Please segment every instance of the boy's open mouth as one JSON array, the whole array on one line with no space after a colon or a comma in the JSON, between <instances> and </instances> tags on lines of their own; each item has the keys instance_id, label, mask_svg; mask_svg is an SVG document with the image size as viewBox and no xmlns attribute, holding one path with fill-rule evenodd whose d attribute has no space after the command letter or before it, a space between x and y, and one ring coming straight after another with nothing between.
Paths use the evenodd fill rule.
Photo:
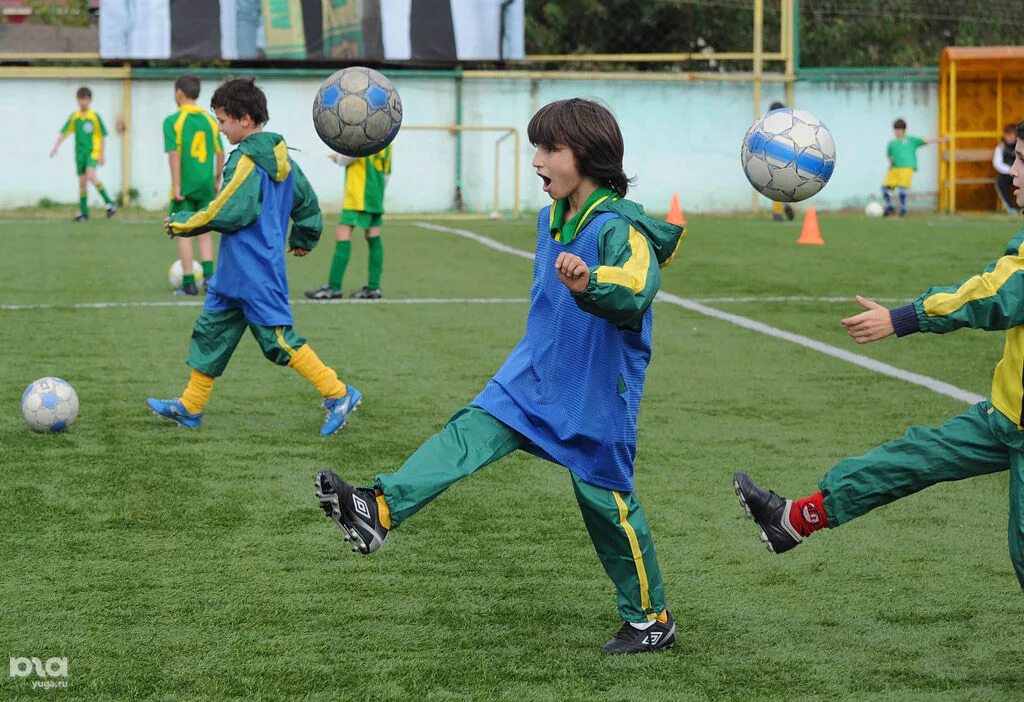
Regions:
<instances>
[{"instance_id":1,"label":"boy's open mouth","mask_svg":"<svg viewBox=\"0 0 1024 702\"><path fill-rule=\"evenodd\" d=\"M549 189L551 184L551 179L548 177L541 174L537 175L542 179L543 185L543 190L547 193Z\"/></svg>"}]
</instances>

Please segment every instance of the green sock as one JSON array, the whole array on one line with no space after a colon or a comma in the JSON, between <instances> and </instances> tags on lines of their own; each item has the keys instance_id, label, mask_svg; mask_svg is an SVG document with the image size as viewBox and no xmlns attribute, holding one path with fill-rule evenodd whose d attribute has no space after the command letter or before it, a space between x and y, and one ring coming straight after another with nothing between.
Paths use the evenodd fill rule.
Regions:
<instances>
[{"instance_id":1,"label":"green sock","mask_svg":"<svg viewBox=\"0 0 1024 702\"><path fill-rule=\"evenodd\" d=\"M80 211L83 216L88 217L89 213L87 199L87 195L81 195L79 201L80 207Z\"/></svg>"},{"instance_id":2,"label":"green sock","mask_svg":"<svg viewBox=\"0 0 1024 702\"><path fill-rule=\"evenodd\" d=\"M214 264L212 260L205 260L201 262L203 273L204 279L208 281L214 274Z\"/></svg>"},{"instance_id":3,"label":"green sock","mask_svg":"<svg viewBox=\"0 0 1024 702\"><path fill-rule=\"evenodd\" d=\"M340 240L336 242L336 247L332 261L328 282L331 288L336 291L340 291L351 253L351 240Z\"/></svg>"},{"instance_id":4,"label":"green sock","mask_svg":"<svg viewBox=\"0 0 1024 702\"><path fill-rule=\"evenodd\" d=\"M369 248L368 281L368 287L373 290L380 289L384 255L382 236L378 236L367 239L367 243Z\"/></svg>"},{"instance_id":5,"label":"green sock","mask_svg":"<svg viewBox=\"0 0 1024 702\"><path fill-rule=\"evenodd\" d=\"M112 200L111 200L102 184L98 183L96 185L97 190L103 199L106 204L112 204Z\"/></svg>"},{"instance_id":6,"label":"green sock","mask_svg":"<svg viewBox=\"0 0 1024 702\"><path fill-rule=\"evenodd\" d=\"M196 282L194 273L190 274L183 274L183 285L195 285Z\"/></svg>"}]
</instances>

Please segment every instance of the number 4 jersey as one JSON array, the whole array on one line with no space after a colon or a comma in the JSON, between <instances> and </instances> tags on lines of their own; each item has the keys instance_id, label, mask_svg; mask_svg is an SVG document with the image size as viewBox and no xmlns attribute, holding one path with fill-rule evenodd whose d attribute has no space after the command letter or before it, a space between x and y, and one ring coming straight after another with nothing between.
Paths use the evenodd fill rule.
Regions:
<instances>
[{"instance_id":1,"label":"number 4 jersey","mask_svg":"<svg viewBox=\"0 0 1024 702\"><path fill-rule=\"evenodd\" d=\"M181 165L180 176L182 198L212 200L215 188L215 155L223 152L223 145L215 118L203 108L196 105L186 104L165 119L163 125L165 153L179 152Z\"/></svg>"}]
</instances>

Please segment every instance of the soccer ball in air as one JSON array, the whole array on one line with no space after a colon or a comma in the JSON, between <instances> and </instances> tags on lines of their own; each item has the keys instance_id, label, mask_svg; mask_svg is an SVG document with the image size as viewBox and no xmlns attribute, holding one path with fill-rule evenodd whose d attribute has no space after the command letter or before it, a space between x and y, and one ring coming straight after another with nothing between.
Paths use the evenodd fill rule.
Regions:
<instances>
[{"instance_id":1,"label":"soccer ball in air","mask_svg":"<svg viewBox=\"0 0 1024 702\"><path fill-rule=\"evenodd\" d=\"M34 431L43 433L62 431L75 421L79 408L78 396L72 386L64 380L54 377L44 377L30 384L23 394L21 404L22 415L30 428Z\"/></svg>"},{"instance_id":2,"label":"soccer ball in air","mask_svg":"<svg viewBox=\"0 0 1024 702\"><path fill-rule=\"evenodd\" d=\"M833 173L836 157L834 140L828 128L814 115L800 109L783 108L772 111L752 125L744 138L741 150L741 164L748 180L755 189L772 200L783 202L798 202L813 196L824 187Z\"/></svg>"},{"instance_id":3,"label":"soccer ball in air","mask_svg":"<svg viewBox=\"0 0 1024 702\"><path fill-rule=\"evenodd\" d=\"M884 213L884 209L881 203L877 201L870 201L866 206L864 211L867 216L874 218L881 217Z\"/></svg>"},{"instance_id":4,"label":"soccer ball in air","mask_svg":"<svg viewBox=\"0 0 1024 702\"><path fill-rule=\"evenodd\" d=\"M402 120L402 106L400 96L391 81L375 70L363 67L349 67L336 72L322 83L314 101L312 113L314 125L318 135L332 150L350 157L363 157L377 152L386 147L397 136Z\"/></svg>"},{"instance_id":5,"label":"soccer ball in air","mask_svg":"<svg viewBox=\"0 0 1024 702\"><path fill-rule=\"evenodd\" d=\"M174 261L168 272L168 280L172 288L176 290L182 287L183 281L183 266L180 259ZM197 284L201 284L203 277L203 269L199 262L193 260L193 273Z\"/></svg>"}]
</instances>

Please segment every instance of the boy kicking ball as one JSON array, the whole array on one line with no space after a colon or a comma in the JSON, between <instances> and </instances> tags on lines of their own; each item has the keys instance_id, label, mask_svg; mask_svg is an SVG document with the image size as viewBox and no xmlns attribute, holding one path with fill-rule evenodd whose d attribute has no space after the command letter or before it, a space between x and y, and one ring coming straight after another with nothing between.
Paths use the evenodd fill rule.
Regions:
<instances>
[{"instance_id":1,"label":"boy kicking ball","mask_svg":"<svg viewBox=\"0 0 1024 702\"><path fill-rule=\"evenodd\" d=\"M677 627L666 605L663 583L648 524L633 487L637 416L650 354L653 318L650 305L660 285L659 267L671 263L685 230L644 215L641 206L624 199L629 183L622 169L623 143L617 123L607 108L589 100L571 99L548 104L530 120L527 134L537 149L533 164L554 203L540 211L531 306L527 319L527 332L497 373L470 405L461 409L396 472L379 474L371 487L354 488L329 469L319 472L316 481L318 502L357 550L365 555L379 549L389 533L456 482L517 449L567 467L584 522L606 572L615 585L622 627L602 649L607 653L650 653L673 645Z\"/></svg>"},{"instance_id":2,"label":"boy kicking ball","mask_svg":"<svg viewBox=\"0 0 1024 702\"><path fill-rule=\"evenodd\" d=\"M890 309L858 296L857 301L866 310L841 322L856 343L871 343L895 334L900 337L919 332L946 333L964 327L991 330L1008 330L1002 359L995 368L990 398L936 428L910 428L904 436L878 447L859 457L847 458L828 471L818 483L818 491L802 499L790 500L759 487L747 473L736 472L733 485L741 505L761 529L761 540L776 554L794 548L813 532L846 524L874 509L939 483L1004 471L1010 472L1008 536L1010 557L1020 584L1024 589L1024 387L1020 370L1024 365L1024 229L1011 240L1002 256L983 271L956 286L931 288L911 304ZM1017 125L1016 158L1010 170L1017 207L1024 207L1024 121Z\"/></svg>"}]
</instances>

